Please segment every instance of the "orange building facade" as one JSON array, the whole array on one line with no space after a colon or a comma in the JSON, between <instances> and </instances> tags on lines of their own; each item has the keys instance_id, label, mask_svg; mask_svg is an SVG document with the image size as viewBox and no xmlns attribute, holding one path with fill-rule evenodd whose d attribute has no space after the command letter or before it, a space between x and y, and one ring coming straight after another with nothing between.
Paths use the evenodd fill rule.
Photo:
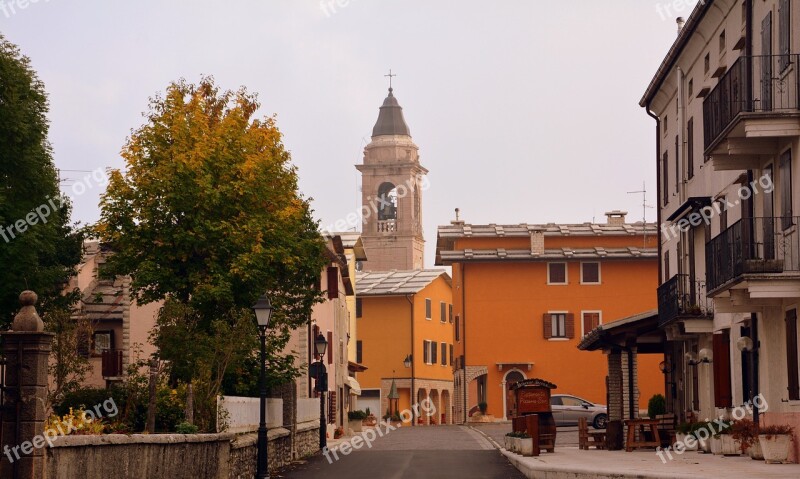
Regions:
<instances>
[{"instance_id":1,"label":"orange building facade","mask_svg":"<svg viewBox=\"0 0 800 479\"><path fill-rule=\"evenodd\" d=\"M453 283L455 357L454 366L454 415L458 423L468 421L482 401L487 404L487 414L499 419L512 417L515 413L510 387L516 381L537 377L555 383L558 387L553 394L571 394L598 404L607 404L606 389L607 362L602 352L579 351L577 346L581 338L597 326L657 308L656 291L658 279L657 232L654 224L625 224L623 212L612 212L607 224L555 225L471 225L458 222L438 228L437 265L452 265ZM651 395L664 392L664 378L658 367L664 355L640 355L638 369L640 407L645 407Z\"/></svg>"},{"instance_id":2,"label":"orange building facade","mask_svg":"<svg viewBox=\"0 0 800 479\"><path fill-rule=\"evenodd\" d=\"M370 412L381 418L396 412L413 411L413 405L429 398L435 409L428 416L423 409L414 422L418 424L452 424L453 377L452 372L454 354L451 279L445 270L414 270L359 273L357 277L357 293L358 353L357 362L368 368L358 376L362 394L359 399L359 409L370 408Z\"/></svg>"}]
</instances>

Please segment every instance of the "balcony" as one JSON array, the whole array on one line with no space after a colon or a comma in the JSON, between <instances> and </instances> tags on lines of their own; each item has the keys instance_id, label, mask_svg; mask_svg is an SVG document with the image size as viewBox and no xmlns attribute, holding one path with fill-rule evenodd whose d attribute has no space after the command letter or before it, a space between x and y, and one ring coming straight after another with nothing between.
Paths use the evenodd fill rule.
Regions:
<instances>
[{"instance_id":1,"label":"balcony","mask_svg":"<svg viewBox=\"0 0 800 479\"><path fill-rule=\"evenodd\" d=\"M703 102L704 134L704 147L707 154L745 118L779 117L785 114L800 114L800 103L798 99L800 91L800 76L796 70L798 54L783 55L739 57L723 76L719 80L715 88L708 95ZM785 136L786 132L770 126L745 125L739 131L733 132L732 136L763 138L771 136Z\"/></svg>"},{"instance_id":2,"label":"balcony","mask_svg":"<svg viewBox=\"0 0 800 479\"><path fill-rule=\"evenodd\" d=\"M111 349L102 351L101 359L102 357L102 376L105 378L117 378L123 376L123 351L121 350Z\"/></svg>"},{"instance_id":3,"label":"balcony","mask_svg":"<svg viewBox=\"0 0 800 479\"><path fill-rule=\"evenodd\" d=\"M713 313L710 302L706 296L704 281L691 281L689 274L677 274L658 288L659 327L667 326L677 319L699 319L712 317Z\"/></svg>"},{"instance_id":4,"label":"balcony","mask_svg":"<svg viewBox=\"0 0 800 479\"><path fill-rule=\"evenodd\" d=\"M395 219L390 219L388 220L379 220L377 223L377 233L393 233L397 232L397 223Z\"/></svg>"},{"instance_id":5,"label":"balcony","mask_svg":"<svg viewBox=\"0 0 800 479\"><path fill-rule=\"evenodd\" d=\"M707 282L709 294L715 294L747 277L777 278L783 273L800 272L800 246L797 229L800 217L766 217L762 218L748 218L738 221L706 244Z\"/></svg>"}]
</instances>

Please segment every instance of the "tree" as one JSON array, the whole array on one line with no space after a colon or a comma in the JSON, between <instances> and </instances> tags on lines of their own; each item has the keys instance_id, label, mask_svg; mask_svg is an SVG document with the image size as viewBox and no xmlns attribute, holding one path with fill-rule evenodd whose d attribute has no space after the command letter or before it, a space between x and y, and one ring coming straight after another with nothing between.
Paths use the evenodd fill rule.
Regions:
<instances>
[{"instance_id":1,"label":"tree","mask_svg":"<svg viewBox=\"0 0 800 479\"><path fill-rule=\"evenodd\" d=\"M18 48L0 35L0 266L0 327L9 324L19 307L18 298L20 292L26 289L36 290L40 299L39 310L65 309L75 300L76 295L61 295L81 258L82 232L70 225L71 202L60 194L56 171L52 157L52 149L47 139L48 129L48 100L43 85L31 68L29 59L21 55Z\"/></svg>"},{"instance_id":2,"label":"tree","mask_svg":"<svg viewBox=\"0 0 800 479\"><path fill-rule=\"evenodd\" d=\"M87 358L81 354L77 354L81 333L89 331L91 327L88 321L71 317L70 312L61 308L52 310L43 317L47 331L54 333L51 356L51 360L48 366L48 373L52 381L48 382L48 406L58 402L67 394L78 388L85 379L91 367Z\"/></svg>"},{"instance_id":3,"label":"tree","mask_svg":"<svg viewBox=\"0 0 800 479\"><path fill-rule=\"evenodd\" d=\"M174 379L186 381L200 378L202 367L212 368L206 375L217 392L225 372L242 358L218 342L220 333L237 335L248 344L256 333L239 329L243 315L253 322L252 304L267 291L275 309L270 330L270 351L280 350L287 341L291 330L307 322L313 305L320 300L320 293L314 286L324 264L324 245L308 201L298 192L296 167L292 166L274 118L253 118L259 106L255 95L242 88L238 92L220 91L211 78L203 78L197 86L181 81L170 84L164 96L151 99L147 122L132 134L122 152L128 170L111 172L108 188L101 200L101 217L95 231L113 250L104 274L132 276L132 294L143 303L170 300L161 317L154 341L160 348L160 358L169 361ZM214 361L214 354L231 354L231 361Z\"/></svg>"}]
</instances>

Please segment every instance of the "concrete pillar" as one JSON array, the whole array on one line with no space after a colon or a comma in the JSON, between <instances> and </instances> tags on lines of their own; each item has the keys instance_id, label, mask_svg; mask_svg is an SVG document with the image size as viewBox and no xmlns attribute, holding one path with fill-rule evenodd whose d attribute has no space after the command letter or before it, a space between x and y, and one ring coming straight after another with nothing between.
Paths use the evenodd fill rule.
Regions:
<instances>
[{"instance_id":1,"label":"concrete pillar","mask_svg":"<svg viewBox=\"0 0 800 479\"><path fill-rule=\"evenodd\" d=\"M54 334L44 332L44 326L35 309L37 298L36 294L30 291L24 291L20 297L22 307L14 320L11 331L0 333L7 363L6 368L4 409L2 421L2 445L3 459L0 463L0 479L41 479L45 477L45 451L44 424L47 418L46 403L47 399L48 362Z\"/></svg>"}]
</instances>

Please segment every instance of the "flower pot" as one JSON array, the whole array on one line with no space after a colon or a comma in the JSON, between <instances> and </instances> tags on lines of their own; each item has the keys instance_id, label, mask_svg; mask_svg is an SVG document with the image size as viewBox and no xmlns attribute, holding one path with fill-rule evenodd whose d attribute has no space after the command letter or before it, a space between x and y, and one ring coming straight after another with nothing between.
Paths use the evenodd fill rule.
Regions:
<instances>
[{"instance_id":1,"label":"flower pot","mask_svg":"<svg viewBox=\"0 0 800 479\"><path fill-rule=\"evenodd\" d=\"M351 431L357 433L362 432L362 420L349 420L348 422L348 426Z\"/></svg>"},{"instance_id":2,"label":"flower pot","mask_svg":"<svg viewBox=\"0 0 800 479\"><path fill-rule=\"evenodd\" d=\"M721 454L727 456L736 456L741 455L742 451L741 446L741 441L734 439L732 435L728 434L720 434L721 444Z\"/></svg>"},{"instance_id":3,"label":"flower pot","mask_svg":"<svg viewBox=\"0 0 800 479\"><path fill-rule=\"evenodd\" d=\"M715 455L722 455L722 440L720 435L716 437L712 437L709 439L710 445L710 452Z\"/></svg>"},{"instance_id":4,"label":"flower pot","mask_svg":"<svg viewBox=\"0 0 800 479\"><path fill-rule=\"evenodd\" d=\"M710 454L711 452L711 439L709 438L706 439L698 438L698 442L699 452L701 452L706 454Z\"/></svg>"},{"instance_id":5,"label":"flower pot","mask_svg":"<svg viewBox=\"0 0 800 479\"><path fill-rule=\"evenodd\" d=\"M781 434L779 435L759 435L759 441L763 454L766 463L771 464L781 464L786 462L788 458L791 438L791 435Z\"/></svg>"},{"instance_id":6,"label":"flower pot","mask_svg":"<svg viewBox=\"0 0 800 479\"><path fill-rule=\"evenodd\" d=\"M519 453L521 449L521 441L523 441L519 438L513 437L511 443L512 447L511 451L515 453Z\"/></svg>"},{"instance_id":7,"label":"flower pot","mask_svg":"<svg viewBox=\"0 0 800 479\"><path fill-rule=\"evenodd\" d=\"M685 447L685 451L698 451L698 441L692 436L688 434L680 433L676 433L676 443L682 443ZM692 437L688 445L686 440L688 437Z\"/></svg>"},{"instance_id":8,"label":"flower pot","mask_svg":"<svg viewBox=\"0 0 800 479\"><path fill-rule=\"evenodd\" d=\"M509 436L504 436L503 443L505 449L509 451L511 450L511 439L513 439Z\"/></svg>"},{"instance_id":9,"label":"flower pot","mask_svg":"<svg viewBox=\"0 0 800 479\"><path fill-rule=\"evenodd\" d=\"M524 456L533 456L533 443L532 438L520 438L519 449L519 453Z\"/></svg>"},{"instance_id":10,"label":"flower pot","mask_svg":"<svg viewBox=\"0 0 800 479\"><path fill-rule=\"evenodd\" d=\"M749 457L754 460L764 460L764 457L760 443L760 442L757 438L753 443L748 450Z\"/></svg>"}]
</instances>

